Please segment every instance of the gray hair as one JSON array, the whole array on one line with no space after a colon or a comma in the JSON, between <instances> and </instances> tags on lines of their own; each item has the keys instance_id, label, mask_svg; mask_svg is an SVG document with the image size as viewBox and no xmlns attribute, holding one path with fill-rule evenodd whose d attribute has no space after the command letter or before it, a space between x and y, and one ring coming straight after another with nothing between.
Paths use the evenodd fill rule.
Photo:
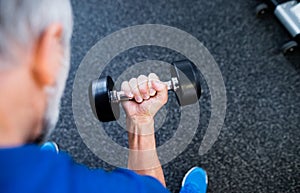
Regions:
<instances>
[{"instance_id":1,"label":"gray hair","mask_svg":"<svg viewBox=\"0 0 300 193\"><path fill-rule=\"evenodd\" d=\"M72 10L70 0L0 0L0 55L1 59L11 59L15 57L14 55L12 46L15 45L21 46L25 48L31 46L32 43L39 38L45 29L52 23L56 22L62 24L63 28L63 33L62 44L67 47L69 47L71 37L73 28Z\"/></svg>"}]
</instances>

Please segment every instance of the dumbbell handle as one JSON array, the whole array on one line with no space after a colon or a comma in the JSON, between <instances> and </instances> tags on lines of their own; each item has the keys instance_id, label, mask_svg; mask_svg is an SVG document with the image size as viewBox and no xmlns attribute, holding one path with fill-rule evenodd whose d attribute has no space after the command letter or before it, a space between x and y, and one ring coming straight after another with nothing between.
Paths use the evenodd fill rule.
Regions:
<instances>
[{"instance_id":1,"label":"dumbbell handle","mask_svg":"<svg viewBox=\"0 0 300 193\"><path fill-rule=\"evenodd\" d=\"M126 95L124 91L120 91L112 90L114 91L110 91L109 94L110 102L113 103L118 103L122 101L126 101L133 100L133 98ZM170 81L166 82L162 82L167 85L168 90L172 90L176 91L179 87L179 83L177 78L176 77L172 77Z\"/></svg>"}]
</instances>

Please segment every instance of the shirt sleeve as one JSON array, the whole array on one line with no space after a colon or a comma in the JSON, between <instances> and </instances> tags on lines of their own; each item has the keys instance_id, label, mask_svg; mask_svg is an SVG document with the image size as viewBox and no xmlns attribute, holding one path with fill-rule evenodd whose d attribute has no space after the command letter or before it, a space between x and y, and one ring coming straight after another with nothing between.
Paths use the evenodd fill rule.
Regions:
<instances>
[{"instance_id":1,"label":"shirt sleeve","mask_svg":"<svg viewBox=\"0 0 300 193\"><path fill-rule=\"evenodd\" d=\"M72 193L76 192L77 193L132 193L170 193L157 179L149 176L143 176L136 173L130 170L126 169L119 168L111 172L107 172L101 169L89 169L86 167L75 163L71 160L69 160L69 164L66 164L66 166L70 171L68 172L70 176L69 178L70 188Z\"/></svg>"},{"instance_id":2,"label":"shirt sleeve","mask_svg":"<svg viewBox=\"0 0 300 193\"><path fill-rule=\"evenodd\" d=\"M107 172L101 169L90 169L85 166L76 163L65 153L56 154L51 152L42 152L37 146L28 146L19 148L3 150L0 149L0 192L11 193L67 193L152 193L167 193L169 192L159 181L152 177L139 175L132 171L125 169L117 169L111 172Z\"/></svg>"}]
</instances>

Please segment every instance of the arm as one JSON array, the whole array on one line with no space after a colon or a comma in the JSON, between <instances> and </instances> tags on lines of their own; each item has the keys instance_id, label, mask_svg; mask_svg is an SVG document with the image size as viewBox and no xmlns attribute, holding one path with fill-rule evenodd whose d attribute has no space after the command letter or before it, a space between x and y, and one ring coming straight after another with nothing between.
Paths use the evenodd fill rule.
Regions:
<instances>
[{"instance_id":1,"label":"arm","mask_svg":"<svg viewBox=\"0 0 300 193\"><path fill-rule=\"evenodd\" d=\"M140 135L129 132L128 134L129 142L129 148L130 150L128 162L128 168L133 170L142 175L148 175L154 177L160 181L166 187L163 171L160 164L156 150L156 145L154 133L147 135ZM142 123L134 121L129 119L127 122L127 128L132 131L133 130L140 130L144 128L151 129L149 130L154 130L154 121L150 120L146 123Z\"/></svg>"},{"instance_id":2,"label":"arm","mask_svg":"<svg viewBox=\"0 0 300 193\"><path fill-rule=\"evenodd\" d=\"M144 76L141 76L137 79L132 79L128 82L123 82L122 89L129 97L134 97L136 101L127 101L122 104L127 116L127 126L130 152L128 162L128 167L141 175L148 175L153 177L160 181L164 186L166 185L162 168L159 161L156 149L156 144L154 132L154 117L157 112L167 101L167 86L163 83L159 81L158 77L154 74L150 74L148 77Z\"/></svg>"}]
</instances>

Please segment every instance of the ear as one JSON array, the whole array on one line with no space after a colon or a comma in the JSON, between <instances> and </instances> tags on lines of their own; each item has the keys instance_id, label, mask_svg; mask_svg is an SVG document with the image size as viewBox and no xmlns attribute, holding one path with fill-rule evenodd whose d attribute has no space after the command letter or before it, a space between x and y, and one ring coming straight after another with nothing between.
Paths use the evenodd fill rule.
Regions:
<instances>
[{"instance_id":1,"label":"ear","mask_svg":"<svg viewBox=\"0 0 300 193\"><path fill-rule=\"evenodd\" d=\"M63 54L62 37L63 29L61 24L52 24L47 27L43 34L40 37L36 43L34 57L31 70L32 68L33 77L38 85L41 87L50 86L54 85L56 80L57 75L61 67Z\"/></svg>"}]
</instances>

